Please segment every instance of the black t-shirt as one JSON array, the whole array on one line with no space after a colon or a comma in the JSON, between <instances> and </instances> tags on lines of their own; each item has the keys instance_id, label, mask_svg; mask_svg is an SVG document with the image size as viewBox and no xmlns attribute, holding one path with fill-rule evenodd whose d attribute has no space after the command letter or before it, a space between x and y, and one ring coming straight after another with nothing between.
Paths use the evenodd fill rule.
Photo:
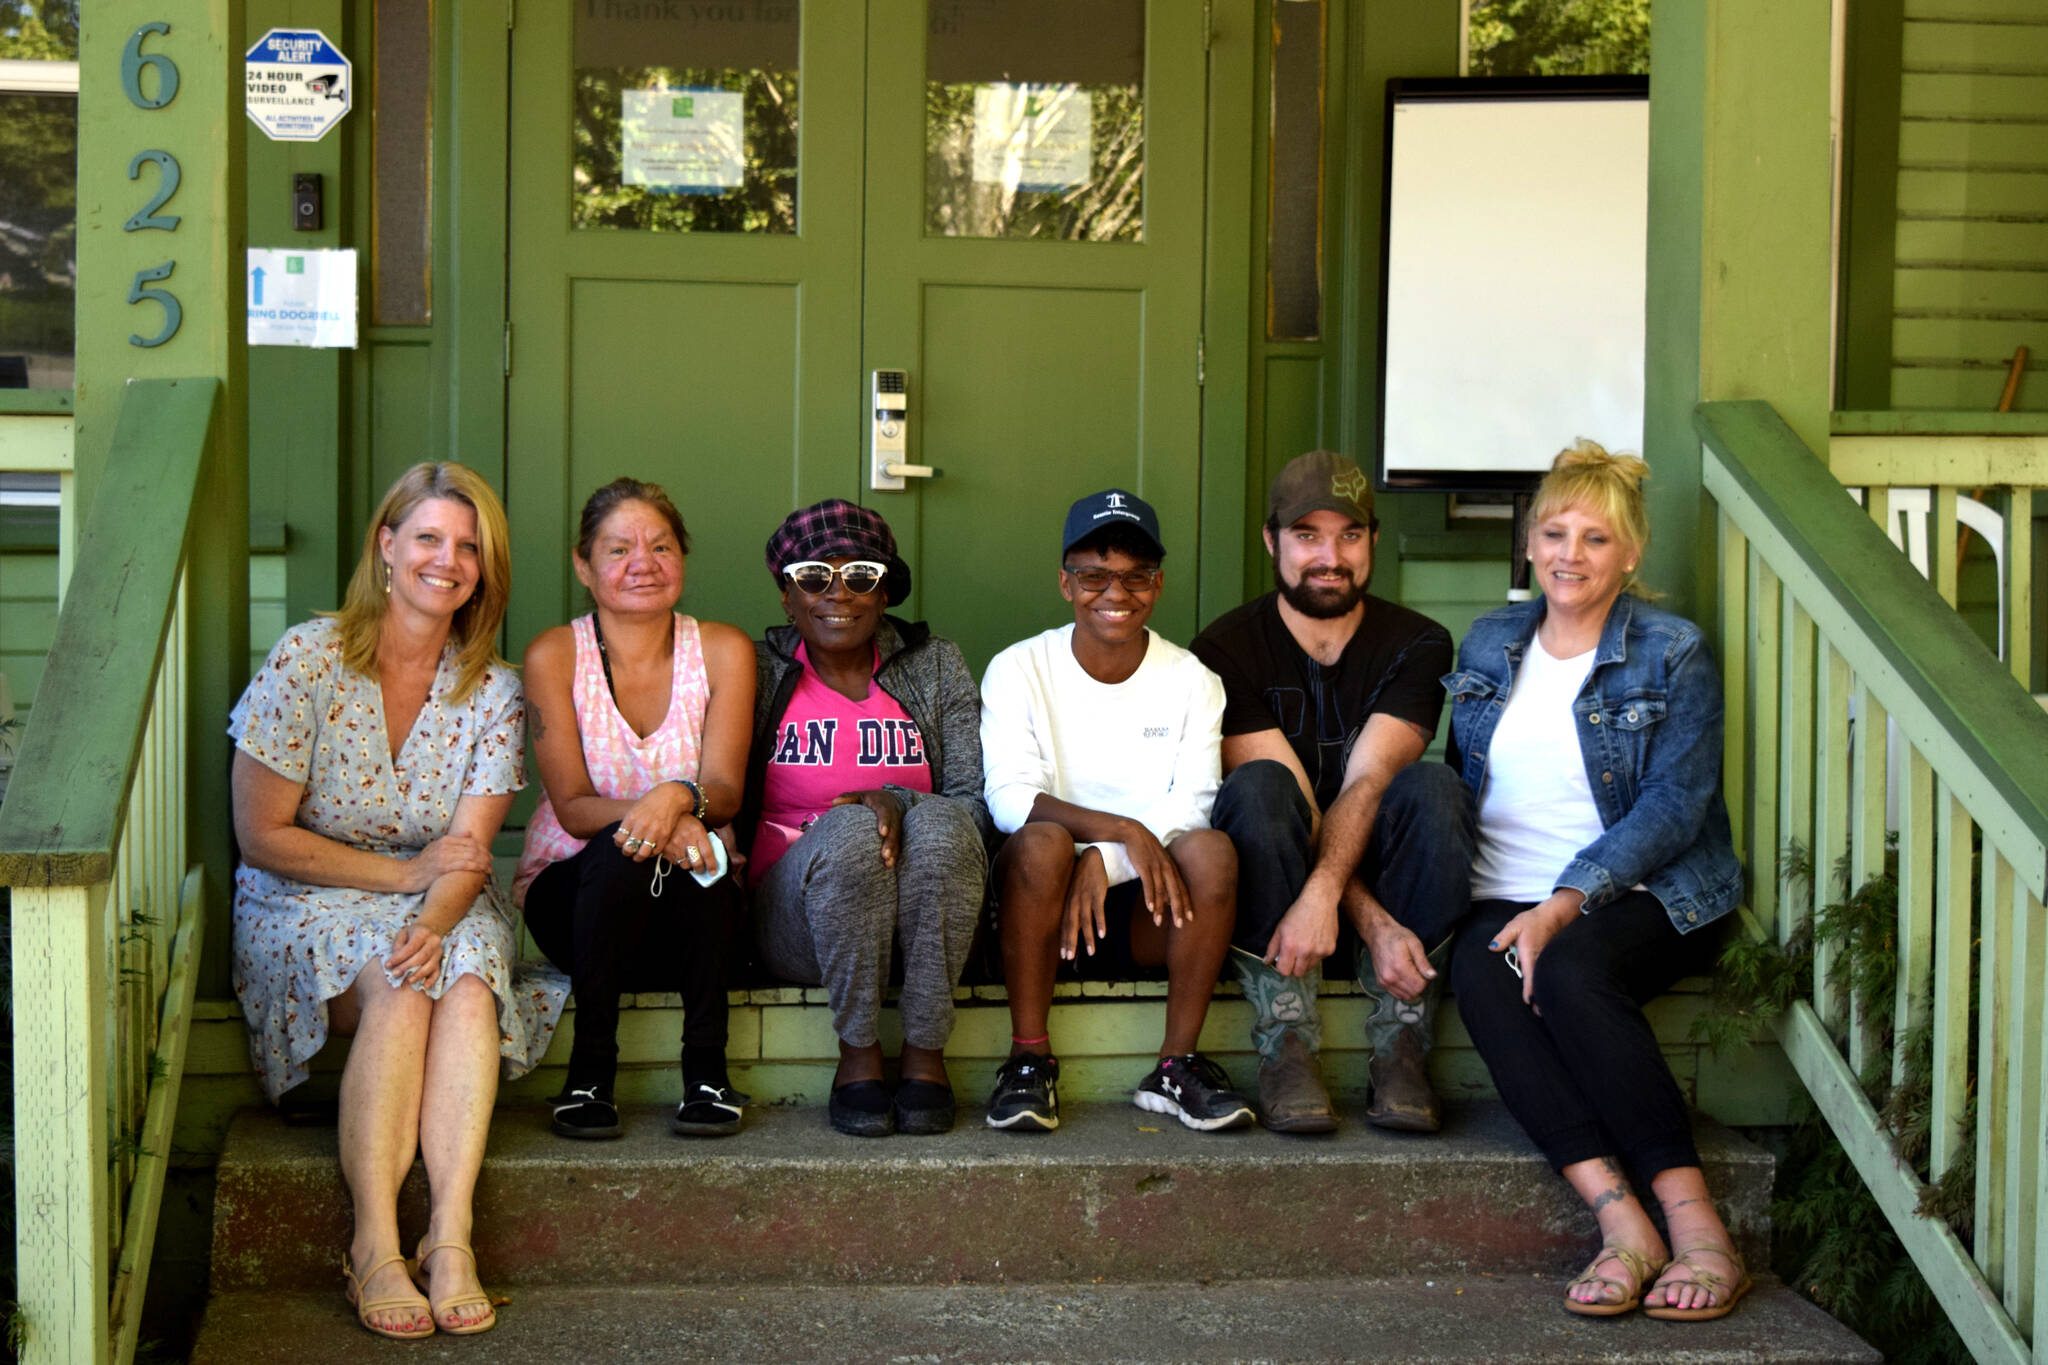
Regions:
<instances>
[{"instance_id":1,"label":"black t-shirt","mask_svg":"<svg viewBox=\"0 0 2048 1365\"><path fill-rule=\"evenodd\" d=\"M1279 611L1277 593L1268 593L1216 619L1193 640L1190 650L1223 680L1227 695L1221 730L1227 736L1277 729L1285 736L1311 781L1319 808L1327 810L1342 790L1350 751L1370 715L1387 714L1435 732L1445 699L1440 679L1453 668L1453 644L1445 628L1419 612L1367 595L1363 620L1334 666L1321 665L1296 644Z\"/></svg>"}]
</instances>

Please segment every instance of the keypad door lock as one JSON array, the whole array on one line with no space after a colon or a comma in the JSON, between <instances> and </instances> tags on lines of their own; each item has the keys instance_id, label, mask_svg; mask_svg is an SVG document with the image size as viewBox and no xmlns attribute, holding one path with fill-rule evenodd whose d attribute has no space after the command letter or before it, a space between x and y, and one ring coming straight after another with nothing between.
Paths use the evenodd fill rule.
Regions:
<instances>
[{"instance_id":1,"label":"keypad door lock","mask_svg":"<svg viewBox=\"0 0 2048 1365\"><path fill-rule=\"evenodd\" d=\"M934 478L939 472L930 466L907 463L909 414L907 395L907 371L877 368L871 375L870 489L877 491L900 491L906 488L908 478Z\"/></svg>"}]
</instances>

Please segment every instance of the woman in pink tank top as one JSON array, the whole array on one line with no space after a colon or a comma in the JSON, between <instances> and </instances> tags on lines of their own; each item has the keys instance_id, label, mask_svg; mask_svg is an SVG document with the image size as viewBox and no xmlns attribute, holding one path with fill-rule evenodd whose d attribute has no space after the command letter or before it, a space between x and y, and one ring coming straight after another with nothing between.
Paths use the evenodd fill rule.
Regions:
<instances>
[{"instance_id":1,"label":"woman in pink tank top","mask_svg":"<svg viewBox=\"0 0 2048 1365\"><path fill-rule=\"evenodd\" d=\"M546 794L530 824L514 890L536 945L569 974L578 1009L567 1080L552 1104L555 1132L579 1139L617 1137L623 1133L614 1094L620 993L679 992L684 999L683 1095L670 1126L680 1135L715 1136L737 1131L746 1097L731 1089L726 1071L726 961L741 905L717 831L740 807L756 682L752 644L738 629L677 614L689 541L681 516L660 486L623 477L596 491L584 506L572 564L593 602L592 613L538 635L524 655L528 718Z\"/></svg>"}]
</instances>

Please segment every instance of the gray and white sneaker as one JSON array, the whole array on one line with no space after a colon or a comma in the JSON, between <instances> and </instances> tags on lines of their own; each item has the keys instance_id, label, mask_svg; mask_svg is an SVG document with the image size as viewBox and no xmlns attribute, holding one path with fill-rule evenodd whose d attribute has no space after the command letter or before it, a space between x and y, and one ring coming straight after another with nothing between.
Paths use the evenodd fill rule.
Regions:
<instances>
[{"instance_id":1,"label":"gray and white sneaker","mask_svg":"<svg viewBox=\"0 0 2048 1365\"><path fill-rule=\"evenodd\" d=\"M1232 1089L1229 1077L1218 1064L1199 1053L1164 1057L1133 1093L1134 1104L1144 1111L1174 1115L1186 1127L1202 1131L1216 1131L1255 1122L1254 1106L1243 1096Z\"/></svg>"}]
</instances>

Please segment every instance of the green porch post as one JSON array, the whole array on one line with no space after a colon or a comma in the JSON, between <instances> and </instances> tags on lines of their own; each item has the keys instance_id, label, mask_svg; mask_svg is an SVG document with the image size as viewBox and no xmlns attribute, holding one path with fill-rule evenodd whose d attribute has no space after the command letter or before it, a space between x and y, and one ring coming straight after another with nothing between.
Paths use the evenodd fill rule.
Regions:
<instances>
[{"instance_id":1,"label":"green porch post","mask_svg":"<svg viewBox=\"0 0 2048 1365\"><path fill-rule=\"evenodd\" d=\"M247 672L248 540L243 45L244 0L95 0L86 7L81 31L76 416L77 505L83 525L105 466L126 384L131 378L212 377L222 384L214 459L198 498L205 512L189 548L189 846L215 896L232 885L224 718ZM177 191L154 211L169 227L135 226L136 215L157 196L171 165L176 166ZM174 301L179 325L164 337L173 307L143 292L158 289ZM218 934L207 959L224 963L224 934Z\"/></svg>"},{"instance_id":2,"label":"green porch post","mask_svg":"<svg viewBox=\"0 0 2048 1365\"><path fill-rule=\"evenodd\" d=\"M1693 407L1706 399L1767 398L1812 450L1827 450L1830 401L1830 38L1828 5L1777 0L1659 0L1653 19L1645 453L1652 467L1653 580L1671 592L1673 608L1704 621L1712 616L1715 577L1714 543L1700 484L1700 443L1691 426Z\"/></svg>"}]
</instances>

